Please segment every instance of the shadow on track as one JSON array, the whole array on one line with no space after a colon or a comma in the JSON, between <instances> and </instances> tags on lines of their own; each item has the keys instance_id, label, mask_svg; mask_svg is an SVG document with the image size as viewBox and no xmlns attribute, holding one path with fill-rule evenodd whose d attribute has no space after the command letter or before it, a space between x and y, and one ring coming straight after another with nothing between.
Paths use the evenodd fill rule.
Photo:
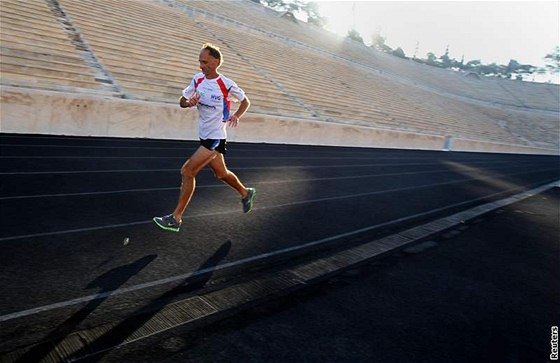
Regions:
<instances>
[{"instance_id":1,"label":"shadow on track","mask_svg":"<svg viewBox=\"0 0 560 363\"><path fill-rule=\"evenodd\" d=\"M70 334L74 330L100 305L111 295L106 293L116 290L128 280L137 274L154 260L157 258L157 255L148 255L132 263L115 268L101 275L89 283L86 288L100 287L99 293L100 297L91 301L45 337L45 342L37 345L32 348L16 361L16 363L39 362L55 349L56 345L62 341L66 335Z\"/></svg>"},{"instance_id":2,"label":"shadow on track","mask_svg":"<svg viewBox=\"0 0 560 363\"><path fill-rule=\"evenodd\" d=\"M215 268L228 254L233 244L229 240L220 246L213 255L200 266L196 271L210 270L202 274L187 278L183 283L154 299L145 306L130 314L130 316L108 331L89 345L73 354L73 358L83 357L92 354L95 356L88 358L88 362L95 362L99 361L107 350L118 345L123 343L126 339L151 319L155 315L168 303L179 294L183 294L193 292L203 288L213 275Z\"/></svg>"}]
</instances>

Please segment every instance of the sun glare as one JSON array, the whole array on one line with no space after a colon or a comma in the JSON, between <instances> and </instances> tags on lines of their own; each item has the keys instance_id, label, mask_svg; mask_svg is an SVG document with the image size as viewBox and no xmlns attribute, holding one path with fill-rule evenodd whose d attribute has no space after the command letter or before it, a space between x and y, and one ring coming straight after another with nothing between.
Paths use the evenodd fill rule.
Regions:
<instances>
[{"instance_id":1,"label":"sun glare","mask_svg":"<svg viewBox=\"0 0 560 363\"><path fill-rule=\"evenodd\" d=\"M464 56L466 61L473 60L480 60L485 63L507 64L511 58L523 64L531 64L539 67L544 65L543 57L559 45L560 17L560 2L554 1L543 2L507 1L492 2L472 1L468 2L444 1L317 1L322 16L326 17L328 21L327 29L342 36L347 35L349 29L357 29L366 44L371 44L372 35L377 32L386 38L386 44L395 49L400 46L408 57L415 55L420 58L425 58L428 52L432 52L438 57L444 54L445 50L449 45L449 57L459 60Z\"/></svg>"}]
</instances>

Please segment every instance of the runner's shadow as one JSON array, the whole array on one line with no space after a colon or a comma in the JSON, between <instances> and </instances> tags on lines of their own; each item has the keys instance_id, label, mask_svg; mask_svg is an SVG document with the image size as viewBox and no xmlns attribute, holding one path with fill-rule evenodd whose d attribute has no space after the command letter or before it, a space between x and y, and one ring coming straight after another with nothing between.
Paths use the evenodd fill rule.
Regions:
<instances>
[{"instance_id":1,"label":"runner's shadow","mask_svg":"<svg viewBox=\"0 0 560 363\"><path fill-rule=\"evenodd\" d=\"M156 314L168 303L179 294L184 294L196 291L204 287L211 278L217 265L226 257L230 250L232 245L231 241L227 241L207 260L194 272L192 277L186 278L184 282L178 286L166 292L153 300L146 306L135 311L126 319L122 321L86 347L74 354L72 358L76 359L94 352L100 352L88 358L88 362L96 362L100 360L106 351L122 343L131 335L150 320Z\"/></svg>"},{"instance_id":2,"label":"runner's shadow","mask_svg":"<svg viewBox=\"0 0 560 363\"><path fill-rule=\"evenodd\" d=\"M95 298L87 303L88 304L78 311L51 332L45 337L44 342L34 346L16 361L16 363L21 363L38 362L45 358L64 337L73 331L102 303L117 289L143 269L157 257L157 255L149 255L129 264L118 267L108 271L89 283L86 287L88 289L95 287L99 287L99 291Z\"/></svg>"}]
</instances>

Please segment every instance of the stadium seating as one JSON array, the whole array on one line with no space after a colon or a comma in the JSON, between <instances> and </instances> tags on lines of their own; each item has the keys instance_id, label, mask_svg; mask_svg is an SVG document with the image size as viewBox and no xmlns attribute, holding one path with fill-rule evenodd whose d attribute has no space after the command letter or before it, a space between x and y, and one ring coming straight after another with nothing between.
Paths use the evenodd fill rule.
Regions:
<instances>
[{"instance_id":1,"label":"stadium seating","mask_svg":"<svg viewBox=\"0 0 560 363\"><path fill-rule=\"evenodd\" d=\"M18 1L14 0L2 0L0 8L0 21L2 25L0 35L1 44L0 53L2 68L2 84L12 86L63 91L92 93L103 95L112 95L111 89L106 88L104 83L97 81L95 69L86 63L82 50L78 50L66 31L45 1L37 0Z\"/></svg>"},{"instance_id":2,"label":"stadium seating","mask_svg":"<svg viewBox=\"0 0 560 363\"><path fill-rule=\"evenodd\" d=\"M248 0L220 2L220 7L213 5L211 1L189 0L176 0L176 3L181 3L209 16L216 21L224 17L270 35L277 36L306 45L317 51L323 50L337 56L388 74L426 85L438 90L485 101L491 99L496 102L508 105L542 108L559 111L557 86L555 94L537 94L533 93L525 96L522 102L510 93L524 92L526 82L493 79L473 80L466 78L464 73L439 69L389 55L364 46L353 41L344 39L302 22L295 23L281 18L274 12L267 8Z\"/></svg>"},{"instance_id":3,"label":"stadium seating","mask_svg":"<svg viewBox=\"0 0 560 363\"><path fill-rule=\"evenodd\" d=\"M220 71L236 81L247 93L252 101L251 112L444 136L541 147L557 147L559 86L507 80L468 77L463 73L431 67L395 57L334 35L307 24L282 18L272 10L248 0L227 1L147 0L116 1L112 0L2 0L1 56L3 85L114 96L138 100L175 103L195 72L199 72L197 59L201 44L211 41L221 47L225 61Z\"/></svg>"}]
</instances>

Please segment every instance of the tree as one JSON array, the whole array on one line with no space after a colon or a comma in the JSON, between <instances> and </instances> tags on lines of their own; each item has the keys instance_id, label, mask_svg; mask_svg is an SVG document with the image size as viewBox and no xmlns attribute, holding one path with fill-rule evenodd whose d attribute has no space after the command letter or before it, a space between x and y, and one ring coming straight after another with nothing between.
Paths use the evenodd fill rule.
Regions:
<instances>
[{"instance_id":1,"label":"tree","mask_svg":"<svg viewBox=\"0 0 560 363\"><path fill-rule=\"evenodd\" d=\"M478 70L480 74L490 76L498 76L504 74L505 66L501 66L495 63L491 63L491 64L482 65L482 63L478 68Z\"/></svg>"},{"instance_id":2,"label":"tree","mask_svg":"<svg viewBox=\"0 0 560 363\"><path fill-rule=\"evenodd\" d=\"M427 52L426 64L433 66L438 66L437 59L437 58L434 53L430 52L428 54Z\"/></svg>"},{"instance_id":3,"label":"tree","mask_svg":"<svg viewBox=\"0 0 560 363\"><path fill-rule=\"evenodd\" d=\"M451 59L450 61L451 63L450 68L454 69L455 70L461 70L465 69L464 60L464 56L462 56L461 61L457 61L456 59Z\"/></svg>"},{"instance_id":4,"label":"tree","mask_svg":"<svg viewBox=\"0 0 560 363\"><path fill-rule=\"evenodd\" d=\"M295 13L302 12L306 14L307 18L307 22L318 26L323 27L327 22L326 18L321 16L319 10L318 4L314 2L310 2L306 3L300 0L251 0L258 3L264 2L264 4L273 9L279 11L289 11Z\"/></svg>"},{"instance_id":5,"label":"tree","mask_svg":"<svg viewBox=\"0 0 560 363\"><path fill-rule=\"evenodd\" d=\"M517 73L521 66L516 60L512 59L511 58L505 70L506 76L507 78L511 78L512 75L516 75L516 79L519 79L519 75Z\"/></svg>"},{"instance_id":6,"label":"tree","mask_svg":"<svg viewBox=\"0 0 560 363\"><path fill-rule=\"evenodd\" d=\"M285 11L289 9L288 3L287 3L283 0L264 0L264 3L268 6L276 10L283 11Z\"/></svg>"},{"instance_id":7,"label":"tree","mask_svg":"<svg viewBox=\"0 0 560 363\"><path fill-rule=\"evenodd\" d=\"M559 75L560 73L560 47L557 46L550 54L547 54L544 58L546 70L551 74L554 75Z\"/></svg>"},{"instance_id":8,"label":"tree","mask_svg":"<svg viewBox=\"0 0 560 363\"><path fill-rule=\"evenodd\" d=\"M441 61L441 66L444 68L450 68L452 64L452 62L450 58L449 57L449 45L447 45L444 55L443 55L439 58Z\"/></svg>"},{"instance_id":9,"label":"tree","mask_svg":"<svg viewBox=\"0 0 560 363\"><path fill-rule=\"evenodd\" d=\"M521 75L530 75L536 72L537 72L538 69L539 68L529 64L524 64L526 65L520 65L518 69L517 68L517 73Z\"/></svg>"},{"instance_id":10,"label":"tree","mask_svg":"<svg viewBox=\"0 0 560 363\"><path fill-rule=\"evenodd\" d=\"M472 60L468 62L465 64L464 69L471 71L476 71L481 64L481 61L479 60Z\"/></svg>"},{"instance_id":11,"label":"tree","mask_svg":"<svg viewBox=\"0 0 560 363\"><path fill-rule=\"evenodd\" d=\"M386 38L381 35L379 31L374 34L371 36L372 42L371 46L375 48L384 52L392 52L392 48L385 44L385 42Z\"/></svg>"},{"instance_id":12,"label":"tree","mask_svg":"<svg viewBox=\"0 0 560 363\"><path fill-rule=\"evenodd\" d=\"M320 27L324 27L327 23L327 19L324 17L320 15L319 8L318 4L314 2L309 2L305 4L304 4L301 10L303 10L307 15L307 22L311 24L313 24Z\"/></svg>"},{"instance_id":13,"label":"tree","mask_svg":"<svg viewBox=\"0 0 560 363\"><path fill-rule=\"evenodd\" d=\"M361 36L357 30L353 29L351 29L350 31L349 29L347 36L348 38L361 43L364 44L363 38Z\"/></svg>"},{"instance_id":14,"label":"tree","mask_svg":"<svg viewBox=\"0 0 560 363\"><path fill-rule=\"evenodd\" d=\"M405 59L407 59L407 58L404 52L401 47L399 47L393 51L392 54L398 57Z\"/></svg>"}]
</instances>

